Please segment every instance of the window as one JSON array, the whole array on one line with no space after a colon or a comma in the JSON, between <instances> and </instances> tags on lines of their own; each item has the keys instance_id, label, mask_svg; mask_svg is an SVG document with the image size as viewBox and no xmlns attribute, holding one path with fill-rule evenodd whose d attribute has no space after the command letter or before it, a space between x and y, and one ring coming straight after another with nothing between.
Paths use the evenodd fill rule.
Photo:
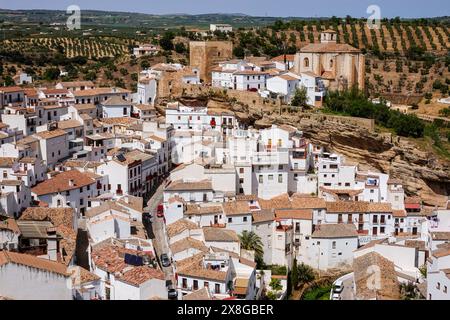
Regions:
<instances>
[{"instance_id":1,"label":"window","mask_svg":"<svg viewBox=\"0 0 450 320\"><path fill-rule=\"evenodd\" d=\"M268 178L269 181L272 181L273 179L273 175L269 175Z\"/></svg>"},{"instance_id":2,"label":"window","mask_svg":"<svg viewBox=\"0 0 450 320\"><path fill-rule=\"evenodd\" d=\"M332 249L336 249L336 241L333 241L332 244Z\"/></svg>"},{"instance_id":3,"label":"window","mask_svg":"<svg viewBox=\"0 0 450 320\"><path fill-rule=\"evenodd\" d=\"M248 221L248 217L243 217L243 222L247 222Z\"/></svg>"},{"instance_id":4,"label":"window","mask_svg":"<svg viewBox=\"0 0 450 320\"><path fill-rule=\"evenodd\" d=\"M280 174L278 176L278 182L281 183L283 182L283 176L284 175Z\"/></svg>"},{"instance_id":5,"label":"window","mask_svg":"<svg viewBox=\"0 0 450 320\"><path fill-rule=\"evenodd\" d=\"M7 178L7 171L4 170L3 173L3 178Z\"/></svg>"},{"instance_id":6,"label":"window","mask_svg":"<svg viewBox=\"0 0 450 320\"><path fill-rule=\"evenodd\" d=\"M384 234L385 232L385 227L380 227L380 234Z\"/></svg>"},{"instance_id":7,"label":"window","mask_svg":"<svg viewBox=\"0 0 450 320\"><path fill-rule=\"evenodd\" d=\"M228 219L228 223L232 223L232 218L230 216Z\"/></svg>"},{"instance_id":8,"label":"window","mask_svg":"<svg viewBox=\"0 0 450 320\"><path fill-rule=\"evenodd\" d=\"M240 174L243 174L244 172L244 168L240 168L239 171Z\"/></svg>"},{"instance_id":9,"label":"window","mask_svg":"<svg viewBox=\"0 0 450 320\"><path fill-rule=\"evenodd\" d=\"M329 68L333 68L334 64L333 60L331 59L329 63Z\"/></svg>"},{"instance_id":10,"label":"window","mask_svg":"<svg viewBox=\"0 0 450 320\"><path fill-rule=\"evenodd\" d=\"M186 278L182 278L182 288L187 288L187 279Z\"/></svg>"},{"instance_id":11,"label":"window","mask_svg":"<svg viewBox=\"0 0 450 320\"><path fill-rule=\"evenodd\" d=\"M198 290L198 280L194 280L193 283L193 290Z\"/></svg>"},{"instance_id":12,"label":"window","mask_svg":"<svg viewBox=\"0 0 450 320\"><path fill-rule=\"evenodd\" d=\"M304 58L304 64L303 62L304 67L307 67L305 68L309 67L309 59L308 58Z\"/></svg>"},{"instance_id":13,"label":"window","mask_svg":"<svg viewBox=\"0 0 450 320\"><path fill-rule=\"evenodd\" d=\"M218 294L220 293L220 284L215 284L215 293Z\"/></svg>"},{"instance_id":14,"label":"window","mask_svg":"<svg viewBox=\"0 0 450 320\"><path fill-rule=\"evenodd\" d=\"M242 184L244 183L244 179L243 178L239 178L239 183Z\"/></svg>"},{"instance_id":15,"label":"window","mask_svg":"<svg viewBox=\"0 0 450 320\"><path fill-rule=\"evenodd\" d=\"M263 176L261 175L259 175L259 183L263 183Z\"/></svg>"},{"instance_id":16,"label":"window","mask_svg":"<svg viewBox=\"0 0 450 320\"><path fill-rule=\"evenodd\" d=\"M209 282L208 281L204 281L204 287L209 287Z\"/></svg>"},{"instance_id":17,"label":"window","mask_svg":"<svg viewBox=\"0 0 450 320\"><path fill-rule=\"evenodd\" d=\"M444 286L443 291L445 293L447 293L447 286Z\"/></svg>"},{"instance_id":18,"label":"window","mask_svg":"<svg viewBox=\"0 0 450 320\"><path fill-rule=\"evenodd\" d=\"M439 290L440 288L440 282L437 282L436 288Z\"/></svg>"},{"instance_id":19,"label":"window","mask_svg":"<svg viewBox=\"0 0 450 320\"><path fill-rule=\"evenodd\" d=\"M283 170L283 165L279 165L278 168L278 170Z\"/></svg>"},{"instance_id":20,"label":"window","mask_svg":"<svg viewBox=\"0 0 450 320\"><path fill-rule=\"evenodd\" d=\"M127 115L127 108L123 108L123 115Z\"/></svg>"}]
</instances>

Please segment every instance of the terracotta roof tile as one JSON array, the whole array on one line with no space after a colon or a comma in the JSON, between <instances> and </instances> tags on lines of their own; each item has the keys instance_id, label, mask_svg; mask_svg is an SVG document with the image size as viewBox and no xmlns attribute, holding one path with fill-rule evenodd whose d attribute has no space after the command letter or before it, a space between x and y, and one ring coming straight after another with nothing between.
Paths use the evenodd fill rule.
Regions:
<instances>
[{"instance_id":1,"label":"terracotta roof tile","mask_svg":"<svg viewBox=\"0 0 450 320\"><path fill-rule=\"evenodd\" d=\"M225 202L222 204L223 210L226 216L241 215L247 215L251 213L249 205L247 201L228 201L230 202Z\"/></svg>"},{"instance_id":2,"label":"terracotta roof tile","mask_svg":"<svg viewBox=\"0 0 450 320\"><path fill-rule=\"evenodd\" d=\"M352 224L322 224L317 226L312 235L313 238L341 238L354 237L358 237L358 234L354 225Z\"/></svg>"},{"instance_id":3,"label":"terracotta roof tile","mask_svg":"<svg viewBox=\"0 0 450 320\"><path fill-rule=\"evenodd\" d=\"M46 220L51 221L56 228L62 225L71 228L73 227L73 223L74 209L72 208L53 208L31 207L27 207L18 220L33 220L42 221Z\"/></svg>"},{"instance_id":4,"label":"terracotta roof tile","mask_svg":"<svg viewBox=\"0 0 450 320\"><path fill-rule=\"evenodd\" d=\"M174 254L187 250L191 248L196 249L202 252L206 252L209 250L208 249L202 241L197 240L190 237L188 237L181 240L177 241L170 245L171 252Z\"/></svg>"},{"instance_id":5,"label":"terracotta roof tile","mask_svg":"<svg viewBox=\"0 0 450 320\"><path fill-rule=\"evenodd\" d=\"M362 52L358 49L351 46L347 44L327 43L317 43L315 44L309 44L305 46L300 49L300 52L309 53L326 53L330 52L341 53L358 53Z\"/></svg>"},{"instance_id":6,"label":"terracotta roof tile","mask_svg":"<svg viewBox=\"0 0 450 320\"><path fill-rule=\"evenodd\" d=\"M67 135L67 134L64 130L60 129L55 129L55 130L39 132L33 135L36 136L42 139L50 139L65 135Z\"/></svg>"},{"instance_id":7,"label":"terracotta roof tile","mask_svg":"<svg viewBox=\"0 0 450 320\"><path fill-rule=\"evenodd\" d=\"M177 181L172 181L166 188L165 190L170 191L192 190L212 190L212 186L211 181L208 180L204 180L195 182L186 182L182 180L175 180Z\"/></svg>"},{"instance_id":8,"label":"terracotta roof tile","mask_svg":"<svg viewBox=\"0 0 450 320\"><path fill-rule=\"evenodd\" d=\"M195 223L186 219L181 219L167 226L167 233L169 237L170 238L186 230L191 230L200 229L200 227Z\"/></svg>"},{"instance_id":9,"label":"terracotta roof tile","mask_svg":"<svg viewBox=\"0 0 450 320\"><path fill-rule=\"evenodd\" d=\"M227 229L222 228L204 227L203 228L203 229L205 241L210 242L238 242L240 241L235 231Z\"/></svg>"},{"instance_id":10,"label":"terracotta roof tile","mask_svg":"<svg viewBox=\"0 0 450 320\"><path fill-rule=\"evenodd\" d=\"M355 258L353 262L354 275L354 279L356 287L356 295L357 299L362 300L378 299L379 300L400 300L400 294L399 285L394 265L391 261L387 259L375 252L371 252L359 257ZM371 282L370 279L373 273L369 268L373 268L373 266L377 266L380 271L380 278L379 288L376 290L368 287Z\"/></svg>"},{"instance_id":11,"label":"terracotta roof tile","mask_svg":"<svg viewBox=\"0 0 450 320\"><path fill-rule=\"evenodd\" d=\"M95 180L88 176L88 175L77 170L69 170L56 175L50 179L43 181L30 190L39 196L42 195L72 190L80 188L89 185L94 184ZM71 186L70 181L74 181Z\"/></svg>"},{"instance_id":12,"label":"terracotta roof tile","mask_svg":"<svg viewBox=\"0 0 450 320\"><path fill-rule=\"evenodd\" d=\"M262 211L257 211L252 213L253 223L260 223L274 221L275 217L275 215L273 211L271 210L260 210Z\"/></svg>"},{"instance_id":13,"label":"terracotta roof tile","mask_svg":"<svg viewBox=\"0 0 450 320\"><path fill-rule=\"evenodd\" d=\"M18 226L16 220L12 218L8 218L8 219L1 221L0 222L0 230L9 230L13 232L13 233L20 234L20 231Z\"/></svg>"},{"instance_id":14,"label":"terracotta roof tile","mask_svg":"<svg viewBox=\"0 0 450 320\"><path fill-rule=\"evenodd\" d=\"M13 263L15 264L22 265L59 274L65 276L69 276L66 265L53 261L47 260L30 255L13 252L5 251L0 251L0 267L9 263Z\"/></svg>"},{"instance_id":15,"label":"terracotta roof tile","mask_svg":"<svg viewBox=\"0 0 450 320\"><path fill-rule=\"evenodd\" d=\"M187 204L185 214L188 215L205 215L219 213L223 213L223 209L221 205L201 205L203 206L196 204Z\"/></svg>"},{"instance_id":16,"label":"terracotta roof tile","mask_svg":"<svg viewBox=\"0 0 450 320\"><path fill-rule=\"evenodd\" d=\"M279 210L275 210L275 215L277 219L293 219L308 220L312 220L313 213L311 209L277 209Z\"/></svg>"},{"instance_id":17,"label":"terracotta roof tile","mask_svg":"<svg viewBox=\"0 0 450 320\"><path fill-rule=\"evenodd\" d=\"M165 278L164 274L161 270L147 266L137 266L123 273L123 275L119 276L116 280L130 284L134 286L139 286L144 283L152 279L164 280Z\"/></svg>"}]
</instances>

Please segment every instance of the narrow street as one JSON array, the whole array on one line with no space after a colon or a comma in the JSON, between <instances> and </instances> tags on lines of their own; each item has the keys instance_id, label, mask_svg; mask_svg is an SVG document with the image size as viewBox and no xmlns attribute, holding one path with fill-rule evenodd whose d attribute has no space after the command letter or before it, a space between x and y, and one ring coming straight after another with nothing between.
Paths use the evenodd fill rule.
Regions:
<instances>
[{"instance_id":1,"label":"narrow street","mask_svg":"<svg viewBox=\"0 0 450 320\"><path fill-rule=\"evenodd\" d=\"M353 288L353 278L349 278L344 280L343 281L344 288L341 294L341 300L355 300Z\"/></svg>"},{"instance_id":2,"label":"narrow street","mask_svg":"<svg viewBox=\"0 0 450 320\"><path fill-rule=\"evenodd\" d=\"M157 207L163 200L163 191L165 183L163 181L154 194L147 203L148 209L152 216L152 228L154 236L153 243L155 254L159 263L160 263L160 255L164 253L169 254L169 247L167 235L166 233L164 219L156 216ZM170 267L164 267L160 264L160 266L165 275L165 280L171 280L174 285L176 285L174 274L173 265L172 263Z\"/></svg>"}]
</instances>

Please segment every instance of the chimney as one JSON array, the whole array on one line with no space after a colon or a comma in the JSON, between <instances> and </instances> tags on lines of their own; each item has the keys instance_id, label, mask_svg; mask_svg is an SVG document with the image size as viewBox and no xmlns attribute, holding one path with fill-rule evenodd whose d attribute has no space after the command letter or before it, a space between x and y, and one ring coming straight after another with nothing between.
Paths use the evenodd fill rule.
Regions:
<instances>
[{"instance_id":1,"label":"chimney","mask_svg":"<svg viewBox=\"0 0 450 320\"><path fill-rule=\"evenodd\" d=\"M54 227L49 227L51 228L47 228L47 254L49 258L49 260L53 261L57 261L58 247L58 241L57 237L56 228Z\"/></svg>"}]
</instances>

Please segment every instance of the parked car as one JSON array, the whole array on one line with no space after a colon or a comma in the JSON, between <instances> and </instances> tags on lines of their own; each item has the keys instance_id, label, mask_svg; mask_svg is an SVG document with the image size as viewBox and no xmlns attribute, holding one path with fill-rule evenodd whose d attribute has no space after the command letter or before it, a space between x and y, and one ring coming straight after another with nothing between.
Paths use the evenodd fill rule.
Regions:
<instances>
[{"instance_id":1,"label":"parked car","mask_svg":"<svg viewBox=\"0 0 450 320\"><path fill-rule=\"evenodd\" d=\"M170 288L169 286L168 293L168 299L177 299L178 295L178 293L176 289L172 286Z\"/></svg>"},{"instance_id":2,"label":"parked car","mask_svg":"<svg viewBox=\"0 0 450 320\"><path fill-rule=\"evenodd\" d=\"M167 254L161 254L160 258L162 266L165 267L169 267L171 264L171 262Z\"/></svg>"},{"instance_id":3,"label":"parked car","mask_svg":"<svg viewBox=\"0 0 450 320\"><path fill-rule=\"evenodd\" d=\"M341 300L341 298L340 294L336 293L333 293L332 298L332 300Z\"/></svg>"},{"instance_id":4,"label":"parked car","mask_svg":"<svg viewBox=\"0 0 450 320\"><path fill-rule=\"evenodd\" d=\"M336 281L333 286L333 293L335 293L339 294L343 291L344 287L343 282L339 280L340 281Z\"/></svg>"},{"instance_id":5,"label":"parked car","mask_svg":"<svg viewBox=\"0 0 450 320\"><path fill-rule=\"evenodd\" d=\"M159 204L157 208L157 217L159 218L163 218L164 216L164 208L162 204Z\"/></svg>"}]
</instances>

